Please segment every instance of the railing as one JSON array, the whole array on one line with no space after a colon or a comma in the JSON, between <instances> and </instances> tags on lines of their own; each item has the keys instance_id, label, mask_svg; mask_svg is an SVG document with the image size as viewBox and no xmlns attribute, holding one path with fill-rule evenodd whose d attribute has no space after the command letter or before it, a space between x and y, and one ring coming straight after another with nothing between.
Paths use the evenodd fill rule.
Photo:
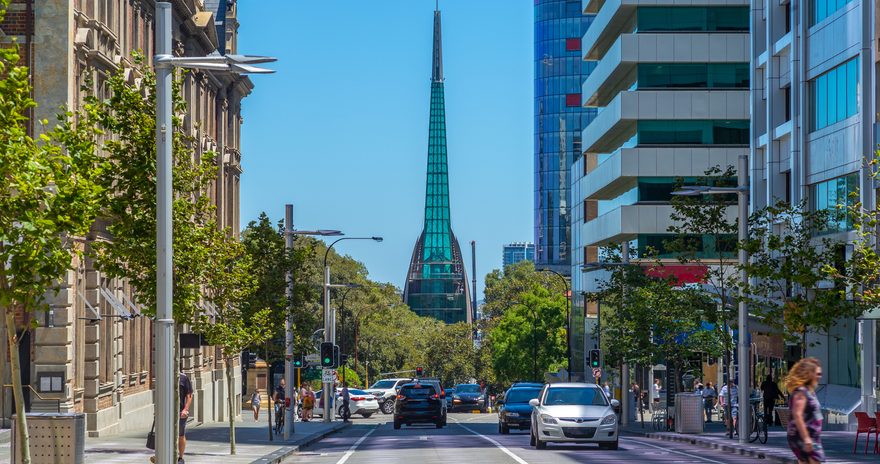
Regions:
<instances>
[{"instance_id":1,"label":"railing","mask_svg":"<svg viewBox=\"0 0 880 464\"><path fill-rule=\"evenodd\" d=\"M39 400L44 401L48 401L52 400L57 402L57 411L55 412L61 413L61 403L64 398L51 398L43 397L38 391L33 388L33 386L28 384L29 385L23 385L23 387L27 387ZM9 388L11 389L14 385L10 384L5 384L1 386L5 389ZM3 412L2 417L6 417L5 404L4 401L3 408Z\"/></svg>"}]
</instances>

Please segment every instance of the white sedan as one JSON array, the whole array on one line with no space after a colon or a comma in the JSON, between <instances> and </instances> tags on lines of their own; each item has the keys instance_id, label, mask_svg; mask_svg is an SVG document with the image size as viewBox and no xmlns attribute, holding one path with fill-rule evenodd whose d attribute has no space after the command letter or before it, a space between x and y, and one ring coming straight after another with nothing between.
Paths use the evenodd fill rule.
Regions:
<instances>
[{"instance_id":1,"label":"white sedan","mask_svg":"<svg viewBox=\"0 0 880 464\"><path fill-rule=\"evenodd\" d=\"M375 396L362 390L354 389L349 389L350 400L349 407L351 415L360 415L365 418L369 418L375 413L379 412L379 404ZM342 389L337 387L336 397L332 406L336 409L336 415L342 418L342 399L341 397ZM320 399L323 392L319 391L316 394L316 405L313 411L313 416L323 416L323 408L318 406L321 404Z\"/></svg>"},{"instance_id":2,"label":"white sedan","mask_svg":"<svg viewBox=\"0 0 880 464\"><path fill-rule=\"evenodd\" d=\"M554 383L546 386L537 399L532 399L529 404L533 407L531 422L530 444L538 449L545 449L548 442L589 443L597 443L602 449L618 449L618 423L614 408L619 407L619 401L608 398L598 385L586 383Z\"/></svg>"}]
</instances>

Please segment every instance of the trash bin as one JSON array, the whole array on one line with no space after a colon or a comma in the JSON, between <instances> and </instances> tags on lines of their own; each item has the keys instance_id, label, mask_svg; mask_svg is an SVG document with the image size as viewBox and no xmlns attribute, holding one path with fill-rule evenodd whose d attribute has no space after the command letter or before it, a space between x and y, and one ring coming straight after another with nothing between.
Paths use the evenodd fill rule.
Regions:
<instances>
[{"instance_id":1,"label":"trash bin","mask_svg":"<svg viewBox=\"0 0 880 464\"><path fill-rule=\"evenodd\" d=\"M701 396L690 393L677 393L675 400L675 430L677 433L698 434L704 431L703 424L703 401Z\"/></svg>"},{"instance_id":2,"label":"trash bin","mask_svg":"<svg viewBox=\"0 0 880 464\"><path fill-rule=\"evenodd\" d=\"M81 413L26 413L29 436L29 445L32 464L45 464L72 463L79 464L84 462L85 415ZM15 416L13 416L11 445L12 463L21 464L19 437L16 436Z\"/></svg>"}]
</instances>

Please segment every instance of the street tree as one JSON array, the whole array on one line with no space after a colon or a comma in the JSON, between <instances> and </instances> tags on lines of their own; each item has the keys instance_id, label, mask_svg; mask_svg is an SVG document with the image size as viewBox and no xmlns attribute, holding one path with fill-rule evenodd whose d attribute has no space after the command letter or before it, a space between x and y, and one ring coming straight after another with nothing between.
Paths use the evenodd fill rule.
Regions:
<instances>
[{"instance_id":1,"label":"street tree","mask_svg":"<svg viewBox=\"0 0 880 464\"><path fill-rule=\"evenodd\" d=\"M565 289L560 279L553 274L536 270L534 263L530 261L522 261L515 264L509 265L500 270L496 269L485 276L485 302L481 309L485 319L492 320L502 315L505 310L509 308L509 303L515 300L520 294L531 291L533 285L538 284L548 289L554 294L562 294Z\"/></svg>"},{"instance_id":2,"label":"street tree","mask_svg":"<svg viewBox=\"0 0 880 464\"><path fill-rule=\"evenodd\" d=\"M105 195L100 180L106 173L106 166L96 152L97 130L87 117L64 111L59 117L58 125L46 131L48 121L41 121L45 132L36 140L29 135L27 115L36 105L32 95L28 68L21 66L18 47L14 43L0 48L0 204L0 308L3 314L16 417L16 435L20 440L20 460L25 463L31 462L27 422L23 398L19 352L20 333L36 326L36 319L30 319L30 327L25 326L32 312L47 309L46 298L50 291L55 291L65 272L71 269L74 256L80 254L83 238L96 218ZM5 14L8 0L1 0L0 5L0 22ZM72 122L81 116L79 125Z\"/></svg>"}]
</instances>

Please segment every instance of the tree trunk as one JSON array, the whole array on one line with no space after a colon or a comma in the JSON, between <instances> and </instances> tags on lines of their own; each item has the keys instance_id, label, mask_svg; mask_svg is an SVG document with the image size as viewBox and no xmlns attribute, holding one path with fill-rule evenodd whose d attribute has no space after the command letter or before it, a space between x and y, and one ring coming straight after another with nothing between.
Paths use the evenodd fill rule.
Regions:
<instances>
[{"instance_id":1,"label":"tree trunk","mask_svg":"<svg viewBox=\"0 0 880 464\"><path fill-rule=\"evenodd\" d=\"M20 453L23 464L31 464L29 448L29 437L23 397L23 388L20 373L21 369L19 355L18 339L16 333L14 311L10 308L5 308L6 333L10 352L10 366L16 415L16 433L19 438L21 449Z\"/></svg>"},{"instance_id":2,"label":"tree trunk","mask_svg":"<svg viewBox=\"0 0 880 464\"><path fill-rule=\"evenodd\" d=\"M236 455L235 443L236 441L235 430L234 406L233 383L233 373L232 360L227 357L226 364L227 395L228 412L229 422L230 455Z\"/></svg>"}]
</instances>

